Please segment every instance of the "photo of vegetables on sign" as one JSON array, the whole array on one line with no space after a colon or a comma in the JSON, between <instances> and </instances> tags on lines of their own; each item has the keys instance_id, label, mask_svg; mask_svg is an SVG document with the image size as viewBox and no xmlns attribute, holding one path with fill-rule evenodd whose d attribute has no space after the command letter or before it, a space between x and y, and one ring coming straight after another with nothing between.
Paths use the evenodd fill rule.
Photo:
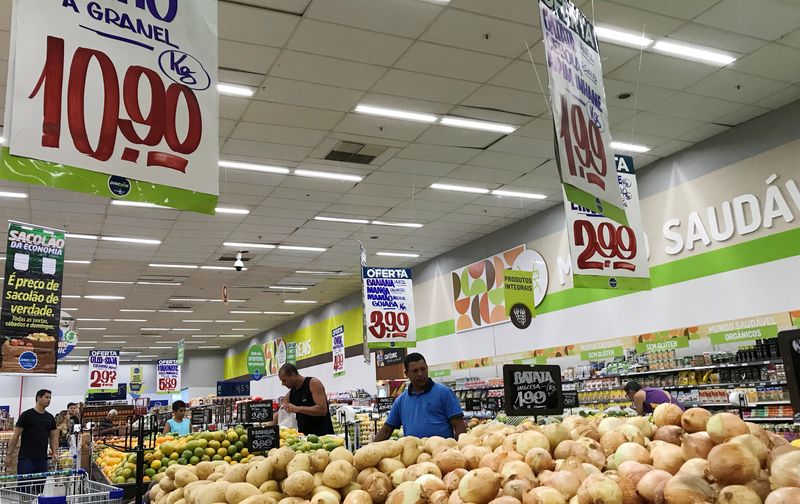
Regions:
<instances>
[{"instance_id":1,"label":"photo of vegetables on sign","mask_svg":"<svg viewBox=\"0 0 800 504\"><path fill-rule=\"evenodd\" d=\"M0 373L55 374L58 349L65 235L62 231L9 221L2 309L0 316L0 334L2 338L0 349Z\"/></svg>"}]
</instances>

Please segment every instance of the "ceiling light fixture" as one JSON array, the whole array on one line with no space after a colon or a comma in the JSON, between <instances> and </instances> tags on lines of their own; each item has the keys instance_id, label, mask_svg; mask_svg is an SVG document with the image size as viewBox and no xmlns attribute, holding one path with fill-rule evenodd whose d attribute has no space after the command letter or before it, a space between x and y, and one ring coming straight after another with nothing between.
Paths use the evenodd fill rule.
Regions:
<instances>
[{"instance_id":1,"label":"ceiling light fixture","mask_svg":"<svg viewBox=\"0 0 800 504\"><path fill-rule=\"evenodd\" d=\"M295 312L279 311L264 311L263 313L266 315L284 315L286 316L295 314Z\"/></svg>"},{"instance_id":2,"label":"ceiling light fixture","mask_svg":"<svg viewBox=\"0 0 800 504\"><path fill-rule=\"evenodd\" d=\"M280 290L302 291L304 291L308 289L308 287L292 286L284 286L277 285L273 286L269 286L269 289Z\"/></svg>"},{"instance_id":3,"label":"ceiling light fixture","mask_svg":"<svg viewBox=\"0 0 800 504\"><path fill-rule=\"evenodd\" d=\"M417 228L421 228L425 225L417 223L388 222L386 221L372 221L371 223L372 225L387 226L400 227Z\"/></svg>"},{"instance_id":4,"label":"ceiling light fixture","mask_svg":"<svg viewBox=\"0 0 800 504\"><path fill-rule=\"evenodd\" d=\"M497 196L502 196L522 198L533 199L546 199L545 195L535 193L531 193L512 191L502 190L494 190L490 193Z\"/></svg>"},{"instance_id":5,"label":"ceiling light fixture","mask_svg":"<svg viewBox=\"0 0 800 504\"><path fill-rule=\"evenodd\" d=\"M66 233L65 236L69 239L73 239L94 240L98 240L98 237L96 235L80 234Z\"/></svg>"},{"instance_id":6,"label":"ceiling light fixture","mask_svg":"<svg viewBox=\"0 0 800 504\"><path fill-rule=\"evenodd\" d=\"M169 299L170 301L183 302L206 302L210 301L208 299L198 298L186 298L179 297L175 298L171 298Z\"/></svg>"},{"instance_id":7,"label":"ceiling light fixture","mask_svg":"<svg viewBox=\"0 0 800 504\"><path fill-rule=\"evenodd\" d=\"M101 300L125 300L125 296L103 295L87 295L83 297L85 298L83 299Z\"/></svg>"},{"instance_id":8,"label":"ceiling light fixture","mask_svg":"<svg viewBox=\"0 0 800 504\"><path fill-rule=\"evenodd\" d=\"M229 312L232 314L260 314L263 312L259 311L241 310L233 310Z\"/></svg>"},{"instance_id":9,"label":"ceiling light fixture","mask_svg":"<svg viewBox=\"0 0 800 504\"><path fill-rule=\"evenodd\" d=\"M211 323L214 321L210 319L186 319L181 321L184 323Z\"/></svg>"},{"instance_id":10,"label":"ceiling light fixture","mask_svg":"<svg viewBox=\"0 0 800 504\"><path fill-rule=\"evenodd\" d=\"M221 82L217 84L217 89L220 94L228 96L249 98L254 96L255 92L252 88L245 86L227 83L221 83Z\"/></svg>"},{"instance_id":11,"label":"ceiling light fixture","mask_svg":"<svg viewBox=\"0 0 800 504\"><path fill-rule=\"evenodd\" d=\"M103 280L90 280L86 281L89 283L102 284L118 284L131 285L135 283L132 281L123 281Z\"/></svg>"},{"instance_id":12,"label":"ceiling light fixture","mask_svg":"<svg viewBox=\"0 0 800 504\"><path fill-rule=\"evenodd\" d=\"M247 321L243 320L216 320L213 322L218 323L244 323Z\"/></svg>"},{"instance_id":13,"label":"ceiling light fixture","mask_svg":"<svg viewBox=\"0 0 800 504\"><path fill-rule=\"evenodd\" d=\"M283 245L279 245L278 248L282 250L306 251L313 252L323 252L327 251L327 248L315 247L305 246Z\"/></svg>"},{"instance_id":14,"label":"ceiling light fixture","mask_svg":"<svg viewBox=\"0 0 800 504\"><path fill-rule=\"evenodd\" d=\"M467 186L453 185L449 184L435 183L431 184L430 188L440 190L445 190L450 191L471 193L478 194L487 194L491 191L489 189Z\"/></svg>"},{"instance_id":15,"label":"ceiling light fixture","mask_svg":"<svg viewBox=\"0 0 800 504\"><path fill-rule=\"evenodd\" d=\"M147 328L141 328L141 331L167 331L170 329L168 328L151 327Z\"/></svg>"},{"instance_id":16,"label":"ceiling light fixture","mask_svg":"<svg viewBox=\"0 0 800 504\"><path fill-rule=\"evenodd\" d=\"M373 106L369 105L360 104L355 107L355 112L370 115L428 123L432 123L437 120L437 116L432 114L405 111L401 110Z\"/></svg>"},{"instance_id":17,"label":"ceiling light fixture","mask_svg":"<svg viewBox=\"0 0 800 504\"><path fill-rule=\"evenodd\" d=\"M111 201L111 204L115 206L137 207L144 208L165 209L169 209L171 208L151 203L134 201L122 200L115 200L117 199Z\"/></svg>"},{"instance_id":18,"label":"ceiling light fixture","mask_svg":"<svg viewBox=\"0 0 800 504\"><path fill-rule=\"evenodd\" d=\"M113 319L114 322L147 322L147 320L145 319Z\"/></svg>"},{"instance_id":19,"label":"ceiling light fixture","mask_svg":"<svg viewBox=\"0 0 800 504\"><path fill-rule=\"evenodd\" d=\"M233 208L223 207L216 207L215 212L217 214L226 214L245 215L249 215L250 211L246 209Z\"/></svg>"},{"instance_id":20,"label":"ceiling light fixture","mask_svg":"<svg viewBox=\"0 0 800 504\"><path fill-rule=\"evenodd\" d=\"M633 144L621 142L613 141L609 144L613 148L622 151L626 151L636 153L645 153L650 151L650 147L642 145Z\"/></svg>"},{"instance_id":21,"label":"ceiling light fixture","mask_svg":"<svg viewBox=\"0 0 800 504\"><path fill-rule=\"evenodd\" d=\"M193 313L193 309L161 309L157 312L164 313Z\"/></svg>"},{"instance_id":22,"label":"ceiling light fixture","mask_svg":"<svg viewBox=\"0 0 800 504\"><path fill-rule=\"evenodd\" d=\"M349 174L344 174L333 172L299 169L295 169L294 174L298 176L345 181L359 182L364 178L360 176Z\"/></svg>"},{"instance_id":23,"label":"ceiling light fixture","mask_svg":"<svg viewBox=\"0 0 800 504\"><path fill-rule=\"evenodd\" d=\"M461 128L508 134L513 133L518 127L512 125L500 123L453 117L442 117L439 122L442 125Z\"/></svg>"},{"instance_id":24,"label":"ceiling light fixture","mask_svg":"<svg viewBox=\"0 0 800 504\"><path fill-rule=\"evenodd\" d=\"M339 271L327 271L307 270L296 270L295 273L298 274L319 275L324 276L332 276L339 275L343 272Z\"/></svg>"},{"instance_id":25,"label":"ceiling light fixture","mask_svg":"<svg viewBox=\"0 0 800 504\"><path fill-rule=\"evenodd\" d=\"M599 39L610 42L619 42L628 45L632 45L636 47L645 48L649 46L653 43L653 40L642 36L629 33L606 27L596 26L595 29L595 34Z\"/></svg>"},{"instance_id":26,"label":"ceiling light fixture","mask_svg":"<svg viewBox=\"0 0 800 504\"><path fill-rule=\"evenodd\" d=\"M345 223L364 224L368 224L369 220L364 219L350 218L329 217L323 216L317 216L313 219L319 221L340 222Z\"/></svg>"},{"instance_id":27,"label":"ceiling light fixture","mask_svg":"<svg viewBox=\"0 0 800 504\"><path fill-rule=\"evenodd\" d=\"M383 252L377 252L376 255L381 256L392 257L396 257L417 258L421 256L415 253L397 252L381 251Z\"/></svg>"},{"instance_id":28,"label":"ceiling light fixture","mask_svg":"<svg viewBox=\"0 0 800 504\"><path fill-rule=\"evenodd\" d=\"M157 311L154 309L119 309L120 312L131 312L136 313L134 312L147 313L153 313Z\"/></svg>"},{"instance_id":29,"label":"ceiling light fixture","mask_svg":"<svg viewBox=\"0 0 800 504\"><path fill-rule=\"evenodd\" d=\"M234 328L231 330L236 331L257 331L261 329L257 328Z\"/></svg>"},{"instance_id":30,"label":"ceiling light fixture","mask_svg":"<svg viewBox=\"0 0 800 504\"><path fill-rule=\"evenodd\" d=\"M196 332L202 330L198 328L174 328L170 330L172 331L179 332Z\"/></svg>"},{"instance_id":31,"label":"ceiling light fixture","mask_svg":"<svg viewBox=\"0 0 800 504\"><path fill-rule=\"evenodd\" d=\"M248 269L249 268L245 268L237 269L236 267L226 266L201 266L200 269L203 270L208 270L231 271L247 271Z\"/></svg>"},{"instance_id":32,"label":"ceiling light fixture","mask_svg":"<svg viewBox=\"0 0 800 504\"><path fill-rule=\"evenodd\" d=\"M151 263L147 266L155 268L162 268L185 269L198 269L198 265L182 264L169 264L155 263Z\"/></svg>"},{"instance_id":33,"label":"ceiling light fixture","mask_svg":"<svg viewBox=\"0 0 800 504\"><path fill-rule=\"evenodd\" d=\"M139 281L135 283L138 285L159 286L180 286L183 284L179 282L155 282L143 281Z\"/></svg>"},{"instance_id":34,"label":"ceiling light fixture","mask_svg":"<svg viewBox=\"0 0 800 504\"><path fill-rule=\"evenodd\" d=\"M0 197L5 198L24 199L28 198L28 194L27 193L23 193L7 191L0 191Z\"/></svg>"},{"instance_id":35,"label":"ceiling light fixture","mask_svg":"<svg viewBox=\"0 0 800 504\"><path fill-rule=\"evenodd\" d=\"M275 249L276 245L271 244L257 243L233 242L224 242L223 245L227 247L242 248L252 248L271 249Z\"/></svg>"},{"instance_id":36,"label":"ceiling light fixture","mask_svg":"<svg viewBox=\"0 0 800 504\"><path fill-rule=\"evenodd\" d=\"M62 306L61 310L64 311L79 311L79 309L77 308L63 308Z\"/></svg>"},{"instance_id":37,"label":"ceiling light fixture","mask_svg":"<svg viewBox=\"0 0 800 504\"><path fill-rule=\"evenodd\" d=\"M62 299L79 299L82 297L79 295L61 295Z\"/></svg>"},{"instance_id":38,"label":"ceiling light fixture","mask_svg":"<svg viewBox=\"0 0 800 504\"><path fill-rule=\"evenodd\" d=\"M102 236L99 238L103 241L117 242L138 244L155 245L161 245L161 240L151 239L136 238L122 237Z\"/></svg>"},{"instance_id":39,"label":"ceiling light fixture","mask_svg":"<svg viewBox=\"0 0 800 504\"><path fill-rule=\"evenodd\" d=\"M64 260L64 263L70 264L74 264L87 265L91 264L91 261L85 260Z\"/></svg>"},{"instance_id":40,"label":"ceiling light fixture","mask_svg":"<svg viewBox=\"0 0 800 504\"><path fill-rule=\"evenodd\" d=\"M200 346L197 348L202 349L219 349L222 347L220 346Z\"/></svg>"},{"instance_id":41,"label":"ceiling light fixture","mask_svg":"<svg viewBox=\"0 0 800 504\"><path fill-rule=\"evenodd\" d=\"M234 161L220 160L218 164L220 168L225 168L259 172L277 174L289 174L291 170L287 168L269 165L242 162Z\"/></svg>"},{"instance_id":42,"label":"ceiling light fixture","mask_svg":"<svg viewBox=\"0 0 800 504\"><path fill-rule=\"evenodd\" d=\"M296 300L288 299L283 301L286 304L317 304L317 301L311 300Z\"/></svg>"},{"instance_id":43,"label":"ceiling light fixture","mask_svg":"<svg viewBox=\"0 0 800 504\"><path fill-rule=\"evenodd\" d=\"M655 43L653 47L654 50L672 55L681 56L690 59L722 65L728 65L737 59L729 55L717 52L662 40Z\"/></svg>"}]
</instances>

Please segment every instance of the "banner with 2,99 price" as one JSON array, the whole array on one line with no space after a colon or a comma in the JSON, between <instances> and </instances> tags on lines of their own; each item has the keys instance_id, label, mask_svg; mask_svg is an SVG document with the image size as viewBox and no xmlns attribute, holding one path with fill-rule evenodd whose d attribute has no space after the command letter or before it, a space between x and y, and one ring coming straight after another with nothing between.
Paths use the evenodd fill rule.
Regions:
<instances>
[{"instance_id":1,"label":"banner with 2,99 price","mask_svg":"<svg viewBox=\"0 0 800 504\"><path fill-rule=\"evenodd\" d=\"M217 40L217 2L212 0L155 0L105 1L69 0L13 1L12 29L5 125L8 148L3 148L0 178L207 213L214 211L218 193L218 147L217 44L212 42Z\"/></svg>"},{"instance_id":2,"label":"banner with 2,99 price","mask_svg":"<svg viewBox=\"0 0 800 504\"><path fill-rule=\"evenodd\" d=\"M174 358L173 360L157 360L157 375L156 379L157 385L157 394L179 393L181 389L181 367Z\"/></svg>"},{"instance_id":3,"label":"banner with 2,99 price","mask_svg":"<svg viewBox=\"0 0 800 504\"><path fill-rule=\"evenodd\" d=\"M117 391L119 387L118 378L119 356L119 351L115 350L91 350L89 357L89 361L88 392L94 392Z\"/></svg>"},{"instance_id":4,"label":"banner with 2,99 price","mask_svg":"<svg viewBox=\"0 0 800 504\"><path fill-rule=\"evenodd\" d=\"M627 224L627 217L619 202L619 193L611 148L610 128L598 44L593 25L570 0L539 0L541 23L548 70L550 91L555 130L556 155L566 198L575 204L606 216L623 224Z\"/></svg>"},{"instance_id":5,"label":"banner with 2,99 price","mask_svg":"<svg viewBox=\"0 0 800 504\"><path fill-rule=\"evenodd\" d=\"M367 334L367 343L370 348L412 347L416 346L416 336L411 269L395 268L362 267L364 305Z\"/></svg>"}]
</instances>

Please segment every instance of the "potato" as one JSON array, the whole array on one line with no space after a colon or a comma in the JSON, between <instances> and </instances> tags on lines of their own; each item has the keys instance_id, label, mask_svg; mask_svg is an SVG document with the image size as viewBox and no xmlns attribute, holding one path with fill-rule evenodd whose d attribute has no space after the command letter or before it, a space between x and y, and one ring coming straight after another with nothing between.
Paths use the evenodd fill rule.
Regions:
<instances>
[{"instance_id":1,"label":"potato","mask_svg":"<svg viewBox=\"0 0 800 504\"><path fill-rule=\"evenodd\" d=\"M194 473L194 467L176 464L173 465L168 467L165 471L166 477L174 479L177 472L181 470L187 470Z\"/></svg>"},{"instance_id":2,"label":"potato","mask_svg":"<svg viewBox=\"0 0 800 504\"><path fill-rule=\"evenodd\" d=\"M227 482L217 482L197 490L197 497L195 501L196 504L215 504L223 502L226 502L226 490L229 485Z\"/></svg>"},{"instance_id":3,"label":"potato","mask_svg":"<svg viewBox=\"0 0 800 504\"><path fill-rule=\"evenodd\" d=\"M187 502L187 504L194 504L196 490L203 486L209 485L213 483L213 482L205 480L200 480L190 483L183 488L184 492L184 498Z\"/></svg>"},{"instance_id":4,"label":"potato","mask_svg":"<svg viewBox=\"0 0 800 504\"><path fill-rule=\"evenodd\" d=\"M347 486L339 490L340 493L342 497L346 497L350 492L361 489L361 485L359 483L355 482L350 482Z\"/></svg>"},{"instance_id":5,"label":"potato","mask_svg":"<svg viewBox=\"0 0 800 504\"><path fill-rule=\"evenodd\" d=\"M373 504L372 499L368 493L362 490L356 490L349 493L345 498L343 504Z\"/></svg>"},{"instance_id":6,"label":"potato","mask_svg":"<svg viewBox=\"0 0 800 504\"><path fill-rule=\"evenodd\" d=\"M404 480L405 482L404 475L405 469L399 469L395 471L390 475L390 479L394 487L396 487L400 485Z\"/></svg>"},{"instance_id":7,"label":"potato","mask_svg":"<svg viewBox=\"0 0 800 504\"><path fill-rule=\"evenodd\" d=\"M442 446L448 446L448 443L446 439L440 436L433 436L428 438L424 445L426 450L430 453L433 454L437 447Z\"/></svg>"},{"instance_id":8,"label":"potato","mask_svg":"<svg viewBox=\"0 0 800 504\"><path fill-rule=\"evenodd\" d=\"M341 498L337 491L335 494L328 491L323 491L312 496L311 504L340 504L340 500Z\"/></svg>"},{"instance_id":9,"label":"potato","mask_svg":"<svg viewBox=\"0 0 800 504\"><path fill-rule=\"evenodd\" d=\"M257 487L260 486L272 478L272 472L273 462L266 459L255 464L256 465L248 470L245 481Z\"/></svg>"},{"instance_id":10,"label":"potato","mask_svg":"<svg viewBox=\"0 0 800 504\"><path fill-rule=\"evenodd\" d=\"M150 500L154 502L156 499L157 493L161 490L159 485L154 485L151 489L150 487L149 494Z\"/></svg>"},{"instance_id":11,"label":"potato","mask_svg":"<svg viewBox=\"0 0 800 504\"><path fill-rule=\"evenodd\" d=\"M443 475L448 473L457 468L466 468L467 463L466 458L462 452L456 449L446 449L437 453L433 458L433 463L437 465Z\"/></svg>"},{"instance_id":12,"label":"potato","mask_svg":"<svg viewBox=\"0 0 800 504\"><path fill-rule=\"evenodd\" d=\"M387 475L377 472L367 476L361 488L369 494L374 504L382 504L386 499L393 488L392 482Z\"/></svg>"},{"instance_id":13,"label":"potato","mask_svg":"<svg viewBox=\"0 0 800 504\"><path fill-rule=\"evenodd\" d=\"M387 497L386 504L424 504L426 501L422 494L422 490L419 484L413 481L405 481L398 487Z\"/></svg>"},{"instance_id":14,"label":"potato","mask_svg":"<svg viewBox=\"0 0 800 504\"><path fill-rule=\"evenodd\" d=\"M380 446L373 444L369 444L360 448L355 452L354 457L353 465L359 470L369 467L376 466L382 458L383 452Z\"/></svg>"},{"instance_id":15,"label":"potato","mask_svg":"<svg viewBox=\"0 0 800 504\"><path fill-rule=\"evenodd\" d=\"M248 471L247 467L244 465L233 465L224 475L222 479L223 481L227 481L233 483L245 482Z\"/></svg>"},{"instance_id":16,"label":"potato","mask_svg":"<svg viewBox=\"0 0 800 504\"><path fill-rule=\"evenodd\" d=\"M433 474L442 479L442 473L438 466L431 462L422 462L406 468L404 472L404 481L413 481L425 474Z\"/></svg>"},{"instance_id":17,"label":"potato","mask_svg":"<svg viewBox=\"0 0 800 504\"><path fill-rule=\"evenodd\" d=\"M239 504L278 504L273 498L266 495L254 495L240 502Z\"/></svg>"},{"instance_id":18,"label":"potato","mask_svg":"<svg viewBox=\"0 0 800 504\"><path fill-rule=\"evenodd\" d=\"M165 492L170 492L176 489L176 487L173 479L169 478L162 478L158 484L159 488L160 488Z\"/></svg>"},{"instance_id":19,"label":"potato","mask_svg":"<svg viewBox=\"0 0 800 504\"><path fill-rule=\"evenodd\" d=\"M425 452L421 452L417 458L416 463L432 462L432 455L429 453Z\"/></svg>"},{"instance_id":20,"label":"potato","mask_svg":"<svg viewBox=\"0 0 800 504\"><path fill-rule=\"evenodd\" d=\"M185 500L186 499L180 499L174 502L176 503L173 504L187 504Z\"/></svg>"},{"instance_id":21,"label":"potato","mask_svg":"<svg viewBox=\"0 0 800 504\"><path fill-rule=\"evenodd\" d=\"M215 482L221 480L224 476L224 474L215 472L216 473L212 473L208 478L208 482L209 481Z\"/></svg>"},{"instance_id":22,"label":"potato","mask_svg":"<svg viewBox=\"0 0 800 504\"><path fill-rule=\"evenodd\" d=\"M175 504L179 500L184 499L184 488L177 488L177 489L169 493L166 500L166 504Z\"/></svg>"},{"instance_id":23,"label":"potato","mask_svg":"<svg viewBox=\"0 0 800 504\"><path fill-rule=\"evenodd\" d=\"M346 448L342 447L337 447L330 453L329 458L329 462L332 462L336 460L344 460L351 464L354 462L354 457L352 453Z\"/></svg>"},{"instance_id":24,"label":"potato","mask_svg":"<svg viewBox=\"0 0 800 504\"><path fill-rule=\"evenodd\" d=\"M242 501L252 496L260 495L259 489L251 484L244 482L239 482L237 483L233 483L228 486L226 490L225 495L228 504L238 504Z\"/></svg>"},{"instance_id":25,"label":"potato","mask_svg":"<svg viewBox=\"0 0 800 504\"><path fill-rule=\"evenodd\" d=\"M158 489L158 490L155 497L155 502L157 502L161 501L161 502L165 501L165 498L166 492L165 492L159 488Z\"/></svg>"},{"instance_id":26,"label":"potato","mask_svg":"<svg viewBox=\"0 0 800 504\"><path fill-rule=\"evenodd\" d=\"M313 472L322 472L327 466L330 461L330 456L328 451L323 449L318 449L311 457L311 467L313 470Z\"/></svg>"},{"instance_id":27,"label":"potato","mask_svg":"<svg viewBox=\"0 0 800 504\"><path fill-rule=\"evenodd\" d=\"M307 501L300 497L287 497L278 502L278 504L302 504Z\"/></svg>"},{"instance_id":28,"label":"potato","mask_svg":"<svg viewBox=\"0 0 800 504\"><path fill-rule=\"evenodd\" d=\"M446 484L439 478L432 474L426 474L414 481L421 486L422 491L422 495L427 501L434 492L441 490L446 491Z\"/></svg>"},{"instance_id":29,"label":"potato","mask_svg":"<svg viewBox=\"0 0 800 504\"><path fill-rule=\"evenodd\" d=\"M377 468L373 467L372 467L361 470L359 473L356 480L359 484L363 485L365 480L369 475L374 473L376 472L380 472Z\"/></svg>"},{"instance_id":30,"label":"potato","mask_svg":"<svg viewBox=\"0 0 800 504\"><path fill-rule=\"evenodd\" d=\"M394 440L387 440L377 443L382 452L383 458L391 458L399 456L402 453L403 447L398 441Z\"/></svg>"},{"instance_id":31,"label":"potato","mask_svg":"<svg viewBox=\"0 0 800 504\"><path fill-rule=\"evenodd\" d=\"M179 488L183 488L190 483L198 481L198 477L192 472L185 470L179 470L175 475L174 480L175 486Z\"/></svg>"},{"instance_id":32,"label":"potato","mask_svg":"<svg viewBox=\"0 0 800 504\"><path fill-rule=\"evenodd\" d=\"M272 492L279 492L280 488L277 482L273 480L270 480L265 482L259 486L259 490L263 493Z\"/></svg>"},{"instance_id":33,"label":"potato","mask_svg":"<svg viewBox=\"0 0 800 504\"><path fill-rule=\"evenodd\" d=\"M418 446L418 439L412 436L410 436L401 438L398 442L401 447L400 461L407 467L415 463L420 453Z\"/></svg>"},{"instance_id":34,"label":"potato","mask_svg":"<svg viewBox=\"0 0 800 504\"><path fill-rule=\"evenodd\" d=\"M198 463L194 468L194 471L197 476L199 480L204 480L214 471L214 467L212 463L207 461Z\"/></svg>"},{"instance_id":35,"label":"potato","mask_svg":"<svg viewBox=\"0 0 800 504\"><path fill-rule=\"evenodd\" d=\"M287 475L291 475L293 472L302 471L311 473L311 459L307 454L303 453L299 453L286 465L286 471Z\"/></svg>"},{"instance_id":36,"label":"potato","mask_svg":"<svg viewBox=\"0 0 800 504\"><path fill-rule=\"evenodd\" d=\"M401 461L394 458L383 458L379 462L377 467L379 471L384 473L388 475L392 473L398 469L404 469L405 467Z\"/></svg>"},{"instance_id":37,"label":"potato","mask_svg":"<svg viewBox=\"0 0 800 504\"><path fill-rule=\"evenodd\" d=\"M262 494L269 497L273 499L276 503L279 502L284 499L287 498L287 495L277 491L269 491Z\"/></svg>"},{"instance_id":38,"label":"potato","mask_svg":"<svg viewBox=\"0 0 800 504\"><path fill-rule=\"evenodd\" d=\"M355 477L352 473L352 466L344 460L334 460L328 464L323 474L323 483L327 486L338 489L346 486Z\"/></svg>"},{"instance_id":39,"label":"potato","mask_svg":"<svg viewBox=\"0 0 800 504\"><path fill-rule=\"evenodd\" d=\"M291 497L306 497L310 495L314 487L314 478L310 473L303 471L298 471L287 477L287 478L284 482L284 492Z\"/></svg>"},{"instance_id":40,"label":"potato","mask_svg":"<svg viewBox=\"0 0 800 504\"><path fill-rule=\"evenodd\" d=\"M274 465L274 469L281 471L284 471L291 460L295 457L296 453L291 449L287 447L282 447L272 454L271 454L269 458L272 458Z\"/></svg>"}]
</instances>

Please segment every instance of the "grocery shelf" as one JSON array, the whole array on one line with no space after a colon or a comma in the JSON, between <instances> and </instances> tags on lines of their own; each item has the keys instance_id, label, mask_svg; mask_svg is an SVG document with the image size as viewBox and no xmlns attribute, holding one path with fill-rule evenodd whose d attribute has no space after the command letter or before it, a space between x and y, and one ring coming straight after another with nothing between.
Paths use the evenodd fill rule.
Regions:
<instances>
[{"instance_id":1,"label":"grocery shelf","mask_svg":"<svg viewBox=\"0 0 800 504\"><path fill-rule=\"evenodd\" d=\"M584 404L595 404L618 403L628 403L632 402L628 399L626 398L624 399L611 399L607 400L587 401L579 401L579 404L583 405Z\"/></svg>"},{"instance_id":2,"label":"grocery shelf","mask_svg":"<svg viewBox=\"0 0 800 504\"><path fill-rule=\"evenodd\" d=\"M743 420L747 422L793 422L795 418L791 417L744 417Z\"/></svg>"},{"instance_id":3,"label":"grocery shelf","mask_svg":"<svg viewBox=\"0 0 800 504\"><path fill-rule=\"evenodd\" d=\"M716 383L675 386L670 386L660 387L666 390L679 390L701 388L749 388L762 386L779 385L784 385L788 383L785 381L758 381L760 382L737 383Z\"/></svg>"},{"instance_id":4,"label":"grocery shelf","mask_svg":"<svg viewBox=\"0 0 800 504\"><path fill-rule=\"evenodd\" d=\"M737 405L733 405L729 403L692 403L684 405L691 407L701 407L705 408L710 407L724 407L728 408L737 409L741 407ZM754 402L740 408L749 409L761 406L772 405L790 405L790 401L786 400L787 401L776 401Z\"/></svg>"},{"instance_id":5,"label":"grocery shelf","mask_svg":"<svg viewBox=\"0 0 800 504\"><path fill-rule=\"evenodd\" d=\"M500 390L505 388L502 386L487 386L485 387L477 387L459 388L451 389L455 392L472 391L495 390Z\"/></svg>"},{"instance_id":6,"label":"grocery shelf","mask_svg":"<svg viewBox=\"0 0 800 504\"><path fill-rule=\"evenodd\" d=\"M757 361L733 363L724 363L712 365L708 365L669 369L634 372L615 375L607 375L604 377L628 377L655 374L661 374L679 372L713 369L722 368L736 368L768 365L782 363L783 361L779 359L773 360Z\"/></svg>"}]
</instances>

